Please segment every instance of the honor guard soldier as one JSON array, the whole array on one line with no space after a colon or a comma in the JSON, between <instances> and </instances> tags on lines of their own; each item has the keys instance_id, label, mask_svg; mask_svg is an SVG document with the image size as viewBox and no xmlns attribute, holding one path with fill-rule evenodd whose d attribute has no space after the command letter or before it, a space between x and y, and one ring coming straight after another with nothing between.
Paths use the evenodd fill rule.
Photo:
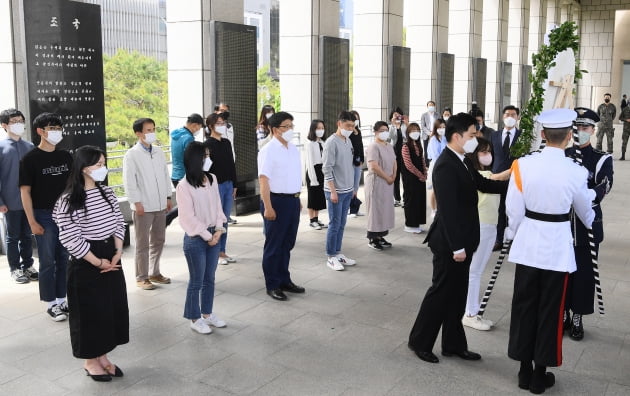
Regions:
<instances>
[{"instance_id":1,"label":"honor guard soldier","mask_svg":"<svg viewBox=\"0 0 630 396\"><path fill-rule=\"evenodd\" d=\"M576 270L570 219L571 206L584 225L589 229L595 216L590 204L595 198L595 192L587 187L588 171L565 156L564 149L572 139L572 126L577 114L571 109L555 109L542 112L537 120L543 124L542 138L548 143L543 150L514 161L506 199L506 209L508 224L505 234L507 240L513 240L508 260L516 264L508 352L508 357L521 362L518 377L518 386L523 389L529 389L531 393L540 394L555 383L554 374L545 372L547 367L556 367L562 365L562 345L564 301L569 275Z\"/></svg>"},{"instance_id":2,"label":"honor guard soldier","mask_svg":"<svg viewBox=\"0 0 630 396\"><path fill-rule=\"evenodd\" d=\"M600 120L599 116L591 109L580 107L574 109L578 116L575 122L578 133L578 145L580 154L575 146L566 150L567 156L576 158L580 155L582 165L588 170L588 187L594 189L597 195L592 204L595 214L595 218L592 224L592 229L595 245L593 249L598 255L599 245L603 239L603 228L602 211L600 203L609 191L613 181L613 160L611 155L593 148L589 140L594 132L594 127ZM571 339L581 340L584 335L582 316L594 313L594 301L595 283L593 270L591 250L589 244L587 229L580 219L573 215L571 219L574 241L574 247L577 270L570 275L565 307L564 329L568 331ZM570 312L574 314L570 318Z\"/></svg>"}]
</instances>

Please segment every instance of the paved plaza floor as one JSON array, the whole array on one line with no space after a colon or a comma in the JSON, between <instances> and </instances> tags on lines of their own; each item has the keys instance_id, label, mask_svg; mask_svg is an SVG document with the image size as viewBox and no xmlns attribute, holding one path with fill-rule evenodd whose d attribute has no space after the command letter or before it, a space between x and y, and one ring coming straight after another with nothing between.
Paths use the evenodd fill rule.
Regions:
<instances>
[{"instance_id":1,"label":"paved plaza floor","mask_svg":"<svg viewBox=\"0 0 630 396\"><path fill-rule=\"evenodd\" d=\"M485 316L497 323L493 331L481 332L466 328L470 349L482 354L482 361L474 362L440 356L439 337L434 352L441 358L439 364L422 363L407 347L407 337L431 278L431 255L421 236L403 232L403 209L396 209L396 227L388 238L395 246L381 253L368 248L365 236L366 217L348 219L343 250L347 256L357 259L358 265L336 273L325 266L324 244L326 231L311 230L304 210L296 246L292 253L291 271L294 282L307 288L306 295L291 295L288 302L274 302L265 293L261 267L263 239L260 215L238 216L239 224L230 228L228 250L239 262L218 268L214 311L229 324L207 336L194 333L182 316L188 273L182 250L182 231L176 222L167 230L167 242L162 261L162 272L174 281L147 292L134 286L133 246L126 249L123 259L128 288L130 317L130 343L114 349L109 358L123 369L126 375L109 383L96 383L85 376L81 361L72 357L67 322L55 323L46 316L43 303L38 301L37 282L19 286L10 280L5 258L0 263L0 395L241 395L487 395L530 394L516 388L518 363L507 358L507 349L514 265L504 263ZM630 221L630 162L615 161L615 184L604 205L606 239L601 248L600 265L607 315L602 319L596 314L585 318L586 337L580 343L564 337L564 365L554 370L558 382L546 394L630 395ZM483 276L482 291L497 260L494 253Z\"/></svg>"}]
</instances>

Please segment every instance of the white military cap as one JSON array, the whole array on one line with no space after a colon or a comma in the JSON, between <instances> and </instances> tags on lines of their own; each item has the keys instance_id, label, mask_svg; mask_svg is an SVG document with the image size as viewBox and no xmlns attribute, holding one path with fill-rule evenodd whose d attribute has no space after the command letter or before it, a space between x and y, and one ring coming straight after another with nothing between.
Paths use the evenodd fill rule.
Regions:
<instances>
[{"instance_id":1,"label":"white military cap","mask_svg":"<svg viewBox=\"0 0 630 396\"><path fill-rule=\"evenodd\" d=\"M560 108L543 111L538 117L537 121L543 125L543 128L567 128L572 126L574 121L577 117L577 113L573 109Z\"/></svg>"}]
</instances>

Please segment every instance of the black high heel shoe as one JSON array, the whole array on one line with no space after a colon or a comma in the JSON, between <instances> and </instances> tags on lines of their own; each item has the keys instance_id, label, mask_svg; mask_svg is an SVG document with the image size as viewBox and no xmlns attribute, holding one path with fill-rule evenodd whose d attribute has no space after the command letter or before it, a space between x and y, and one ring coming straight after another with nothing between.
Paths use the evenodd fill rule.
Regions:
<instances>
[{"instance_id":1,"label":"black high heel shoe","mask_svg":"<svg viewBox=\"0 0 630 396\"><path fill-rule=\"evenodd\" d=\"M118 366L114 365L113 365L115 369L114 372L114 374L111 374L111 364L110 366L106 366L105 369L109 374L110 376L115 377L123 377L124 375L122 371Z\"/></svg>"},{"instance_id":2,"label":"black high heel shoe","mask_svg":"<svg viewBox=\"0 0 630 396\"><path fill-rule=\"evenodd\" d=\"M84 368L85 371L87 376L88 376L95 381L100 382L108 382L112 380L112 379L111 375L107 374L91 374L88 370Z\"/></svg>"}]
</instances>

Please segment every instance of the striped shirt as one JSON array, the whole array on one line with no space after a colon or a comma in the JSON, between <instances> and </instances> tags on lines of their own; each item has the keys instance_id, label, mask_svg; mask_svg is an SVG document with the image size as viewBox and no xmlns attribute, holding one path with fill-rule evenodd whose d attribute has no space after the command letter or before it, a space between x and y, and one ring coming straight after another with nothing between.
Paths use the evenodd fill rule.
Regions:
<instances>
[{"instance_id":1,"label":"striped shirt","mask_svg":"<svg viewBox=\"0 0 630 396\"><path fill-rule=\"evenodd\" d=\"M93 188L86 191L85 209L76 210L68 214L68 207L67 194L62 195L56 202L53 213L53 218L59 229L59 239L62 244L75 259L83 258L90 250L89 240L105 240L112 235L123 240L125 235L125 224L116 197L111 189L106 186L101 186L108 201L104 199L98 188Z\"/></svg>"}]
</instances>

